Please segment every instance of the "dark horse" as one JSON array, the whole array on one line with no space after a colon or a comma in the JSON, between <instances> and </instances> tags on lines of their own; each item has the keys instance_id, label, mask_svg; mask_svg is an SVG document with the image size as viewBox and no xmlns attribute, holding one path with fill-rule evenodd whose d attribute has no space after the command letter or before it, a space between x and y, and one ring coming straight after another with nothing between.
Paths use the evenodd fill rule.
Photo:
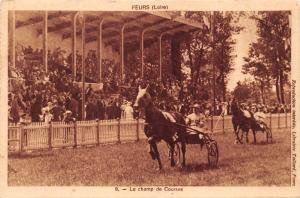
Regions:
<instances>
[{"instance_id":1,"label":"dark horse","mask_svg":"<svg viewBox=\"0 0 300 198\"><path fill-rule=\"evenodd\" d=\"M246 117L244 113L240 108L234 97L234 99L232 101L231 106L232 118L232 122L234 129L234 131L237 136L237 140L241 143L244 143L242 142L243 136L243 132L247 133L246 134L246 141L248 144L248 133L250 129L252 130L254 139L254 143L256 143L256 132L257 124L254 118L252 113L248 112L252 115L250 117ZM240 128L242 130L242 134L241 137L238 136Z\"/></svg>"},{"instance_id":2,"label":"dark horse","mask_svg":"<svg viewBox=\"0 0 300 198\"><path fill-rule=\"evenodd\" d=\"M154 106L150 95L147 91L148 86L143 90L139 85L139 90L134 106L135 109L143 109L145 113L145 120L146 124L145 129L145 133L148 138L148 142L150 145L150 153L153 159L157 159L159 165L159 169L161 169L162 165L159 153L157 147L157 142L163 140L169 145L170 149L171 166L175 166L174 154L175 142L181 142L181 149L183 157L182 166L185 166L185 159L186 145L185 136L186 134L185 121L182 115L178 113L172 113L164 112Z\"/></svg>"}]
</instances>

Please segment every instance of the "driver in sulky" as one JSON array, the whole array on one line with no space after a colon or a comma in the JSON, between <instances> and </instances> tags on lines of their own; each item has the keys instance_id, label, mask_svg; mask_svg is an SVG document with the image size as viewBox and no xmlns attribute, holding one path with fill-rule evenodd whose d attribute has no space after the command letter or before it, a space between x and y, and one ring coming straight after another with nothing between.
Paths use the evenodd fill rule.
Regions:
<instances>
[{"instance_id":1,"label":"driver in sulky","mask_svg":"<svg viewBox=\"0 0 300 198\"><path fill-rule=\"evenodd\" d=\"M254 119L257 121L261 128L264 128L264 123L266 116L263 110L264 110L264 107L262 106L258 106L258 110L254 113Z\"/></svg>"},{"instance_id":2,"label":"driver in sulky","mask_svg":"<svg viewBox=\"0 0 300 198\"><path fill-rule=\"evenodd\" d=\"M201 132L205 132L206 130L206 117L203 112L203 109L201 108L199 104L194 104L192 107L192 113L187 116L186 119L186 124L192 128Z\"/></svg>"}]
</instances>

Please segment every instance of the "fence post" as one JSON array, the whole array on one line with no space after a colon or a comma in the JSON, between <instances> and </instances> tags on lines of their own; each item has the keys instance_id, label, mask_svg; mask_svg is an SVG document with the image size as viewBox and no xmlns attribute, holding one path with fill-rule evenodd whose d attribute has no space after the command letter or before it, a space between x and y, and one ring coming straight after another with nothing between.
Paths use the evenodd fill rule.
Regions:
<instances>
[{"instance_id":1,"label":"fence post","mask_svg":"<svg viewBox=\"0 0 300 198\"><path fill-rule=\"evenodd\" d=\"M137 123L136 128L136 133L137 141L139 141L139 118L136 118Z\"/></svg>"},{"instance_id":2,"label":"fence post","mask_svg":"<svg viewBox=\"0 0 300 198\"><path fill-rule=\"evenodd\" d=\"M52 132L53 128L51 120L49 124L48 136L48 140L49 150L53 149L52 148Z\"/></svg>"},{"instance_id":3,"label":"fence post","mask_svg":"<svg viewBox=\"0 0 300 198\"><path fill-rule=\"evenodd\" d=\"M20 133L20 139L19 146L20 144L19 149L19 155L21 155L22 151L23 153L24 147L24 142L23 144L24 138L24 133L22 123L19 127Z\"/></svg>"},{"instance_id":4,"label":"fence post","mask_svg":"<svg viewBox=\"0 0 300 198\"><path fill-rule=\"evenodd\" d=\"M224 117L224 113L222 113L222 130L224 134L225 132L225 124L224 121L225 123Z\"/></svg>"},{"instance_id":5,"label":"fence post","mask_svg":"<svg viewBox=\"0 0 300 198\"><path fill-rule=\"evenodd\" d=\"M272 112L270 112L270 122L269 120L270 124L269 122L270 127L269 125L270 129L272 129Z\"/></svg>"},{"instance_id":6,"label":"fence post","mask_svg":"<svg viewBox=\"0 0 300 198\"><path fill-rule=\"evenodd\" d=\"M285 113L285 128L288 128L287 119L287 108L284 109Z\"/></svg>"},{"instance_id":7,"label":"fence post","mask_svg":"<svg viewBox=\"0 0 300 198\"><path fill-rule=\"evenodd\" d=\"M280 129L280 111L278 114L278 129Z\"/></svg>"},{"instance_id":8,"label":"fence post","mask_svg":"<svg viewBox=\"0 0 300 198\"><path fill-rule=\"evenodd\" d=\"M75 119L74 124L74 148L78 147L77 146L77 122Z\"/></svg>"},{"instance_id":9,"label":"fence post","mask_svg":"<svg viewBox=\"0 0 300 198\"><path fill-rule=\"evenodd\" d=\"M118 124L117 137L118 141L117 139L117 143L121 143L120 136L120 118L117 118Z\"/></svg>"},{"instance_id":10,"label":"fence post","mask_svg":"<svg viewBox=\"0 0 300 198\"><path fill-rule=\"evenodd\" d=\"M99 133L100 135L100 123L99 119L95 120L97 121L97 137L96 137L97 139L96 143L97 141L97 146L99 146L100 142L99 137L100 137Z\"/></svg>"},{"instance_id":11,"label":"fence post","mask_svg":"<svg viewBox=\"0 0 300 198\"><path fill-rule=\"evenodd\" d=\"M214 128L213 119L213 114L211 117L211 133L213 133L213 126Z\"/></svg>"}]
</instances>

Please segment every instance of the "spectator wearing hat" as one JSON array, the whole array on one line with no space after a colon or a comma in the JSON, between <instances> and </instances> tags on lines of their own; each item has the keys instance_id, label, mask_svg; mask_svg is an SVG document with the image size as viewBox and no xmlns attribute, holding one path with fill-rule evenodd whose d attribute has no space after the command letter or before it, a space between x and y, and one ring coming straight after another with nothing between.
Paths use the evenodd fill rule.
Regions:
<instances>
[{"instance_id":1,"label":"spectator wearing hat","mask_svg":"<svg viewBox=\"0 0 300 198\"><path fill-rule=\"evenodd\" d=\"M69 123L75 121L74 117L73 119L72 116L72 112L69 110L67 110L67 111L63 113L63 118L62 120L67 123ZM68 143L71 135L71 130L70 128L66 128L65 130L64 137L64 143Z\"/></svg>"},{"instance_id":2,"label":"spectator wearing hat","mask_svg":"<svg viewBox=\"0 0 300 198\"><path fill-rule=\"evenodd\" d=\"M26 124L31 122L29 121L28 121L26 113L22 113L20 116L20 121L18 121L22 124Z\"/></svg>"},{"instance_id":3,"label":"spectator wearing hat","mask_svg":"<svg viewBox=\"0 0 300 198\"><path fill-rule=\"evenodd\" d=\"M75 119L75 118L71 116L73 115L72 111L68 110L67 111L63 113L63 121L68 123L76 120Z\"/></svg>"},{"instance_id":4,"label":"spectator wearing hat","mask_svg":"<svg viewBox=\"0 0 300 198\"><path fill-rule=\"evenodd\" d=\"M105 104L103 100L104 99L100 99L100 97L97 101L98 116L99 121L100 120L104 120L105 118Z\"/></svg>"},{"instance_id":5,"label":"spectator wearing hat","mask_svg":"<svg viewBox=\"0 0 300 198\"><path fill-rule=\"evenodd\" d=\"M127 119L133 119L133 112L132 103L131 102L127 102L124 108L124 118Z\"/></svg>"},{"instance_id":6,"label":"spectator wearing hat","mask_svg":"<svg viewBox=\"0 0 300 198\"><path fill-rule=\"evenodd\" d=\"M53 117L53 121L60 121L62 120L63 112L64 112L62 107L59 105L57 100L54 100L53 103L54 105L50 112L52 113Z\"/></svg>"},{"instance_id":7,"label":"spectator wearing hat","mask_svg":"<svg viewBox=\"0 0 300 198\"><path fill-rule=\"evenodd\" d=\"M44 120L46 124L49 124L52 120L53 116L50 112L48 108L45 109Z\"/></svg>"},{"instance_id":8,"label":"spectator wearing hat","mask_svg":"<svg viewBox=\"0 0 300 198\"><path fill-rule=\"evenodd\" d=\"M92 100L92 98L90 98L89 97L88 102L86 105L86 120L94 120L95 118L95 111L96 107Z\"/></svg>"}]
</instances>

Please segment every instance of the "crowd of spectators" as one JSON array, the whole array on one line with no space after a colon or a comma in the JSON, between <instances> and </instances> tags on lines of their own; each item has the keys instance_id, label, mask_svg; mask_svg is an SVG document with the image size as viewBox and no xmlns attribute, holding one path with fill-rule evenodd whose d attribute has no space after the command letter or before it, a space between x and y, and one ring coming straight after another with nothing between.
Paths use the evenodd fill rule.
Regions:
<instances>
[{"instance_id":1,"label":"crowd of spectators","mask_svg":"<svg viewBox=\"0 0 300 198\"><path fill-rule=\"evenodd\" d=\"M149 91L155 104L163 110L170 111L178 111L186 115L190 112L190 107L196 103L200 105L201 111L208 115L226 115L230 114L230 102L225 102L215 101L216 107L214 113L212 102L208 101L202 101L193 96L186 83L181 83L173 76L169 74L164 74L162 81L157 81L158 73L158 65L145 64L145 73L147 73L143 79L140 78L140 69L136 67L136 69L127 70L121 85L118 70L118 65L112 60L103 59L103 89L99 90L95 90L89 85L85 91L85 115L82 115L82 91L78 84L72 78L70 70L72 61L72 54L67 55L65 51L57 47L54 51L48 50L48 74L44 70L42 57L43 51L38 49L34 49L30 46L27 47L19 46L16 55L16 68L9 67L9 76L12 80L9 96L9 121L16 123L20 122L59 121L82 120L84 116L86 120L126 118L134 118L132 106L137 93L137 87L140 85L144 86L149 84ZM86 71L88 78L97 81L98 77L96 72L97 60L95 51L89 50L86 60ZM265 112L284 112L284 106L280 105L265 106ZM77 69L78 75L80 77L82 57L77 50ZM250 107L254 104L246 104Z\"/></svg>"}]
</instances>

